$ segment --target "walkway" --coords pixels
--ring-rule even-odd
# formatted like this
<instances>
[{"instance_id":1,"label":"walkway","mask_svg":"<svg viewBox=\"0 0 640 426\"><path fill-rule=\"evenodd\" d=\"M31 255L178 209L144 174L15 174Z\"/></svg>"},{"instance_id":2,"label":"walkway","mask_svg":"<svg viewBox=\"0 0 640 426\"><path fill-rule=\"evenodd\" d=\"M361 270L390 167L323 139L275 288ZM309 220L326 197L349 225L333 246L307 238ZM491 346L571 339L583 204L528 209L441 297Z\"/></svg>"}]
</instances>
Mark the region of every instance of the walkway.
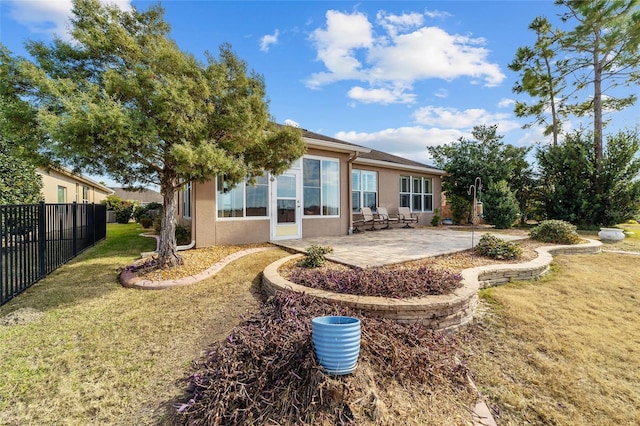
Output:
<instances>
[{"instance_id":1,"label":"walkway","mask_svg":"<svg viewBox=\"0 0 640 426\"><path fill-rule=\"evenodd\" d=\"M326 259L345 264L365 268L405 262L430 257L438 256L470 249L472 245L472 231L461 231L445 228L426 228L404 229L394 229L364 232L351 235L328 237L318 237L276 241L271 242L276 245L300 252L305 252L311 245L328 246L333 248L333 253L326 255ZM527 235L515 235L496 233L503 240L510 241L527 238ZM484 233L488 233L486 229L478 229L473 236L474 246Z\"/></svg>"}]
</instances>

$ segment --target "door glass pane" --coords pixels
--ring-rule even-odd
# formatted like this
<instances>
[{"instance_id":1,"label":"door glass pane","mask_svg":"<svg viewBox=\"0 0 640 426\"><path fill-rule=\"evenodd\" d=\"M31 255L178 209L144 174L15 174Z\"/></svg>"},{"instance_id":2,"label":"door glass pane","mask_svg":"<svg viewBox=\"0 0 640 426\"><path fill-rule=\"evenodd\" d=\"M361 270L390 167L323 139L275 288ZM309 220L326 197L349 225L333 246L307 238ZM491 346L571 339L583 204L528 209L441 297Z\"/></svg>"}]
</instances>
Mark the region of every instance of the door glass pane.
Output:
<instances>
[{"instance_id":1,"label":"door glass pane","mask_svg":"<svg viewBox=\"0 0 640 426\"><path fill-rule=\"evenodd\" d=\"M296 198L296 180L295 176L286 175L282 175L277 178L277 197L281 198Z\"/></svg>"},{"instance_id":2,"label":"door glass pane","mask_svg":"<svg viewBox=\"0 0 640 426\"><path fill-rule=\"evenodd\" d=\"M279 224L286 223L295 223L296 221L295 214L296 200L277 200L277 221Z\"/></svg>"}]
</instances>

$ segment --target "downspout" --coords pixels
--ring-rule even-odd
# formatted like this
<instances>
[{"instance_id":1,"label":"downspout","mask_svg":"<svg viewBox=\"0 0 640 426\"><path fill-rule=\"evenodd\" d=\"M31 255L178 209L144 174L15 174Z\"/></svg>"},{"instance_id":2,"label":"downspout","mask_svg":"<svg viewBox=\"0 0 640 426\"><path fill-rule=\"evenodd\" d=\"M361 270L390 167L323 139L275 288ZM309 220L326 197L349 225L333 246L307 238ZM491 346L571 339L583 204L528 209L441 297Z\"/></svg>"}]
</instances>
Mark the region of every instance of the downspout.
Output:
<instances>
[{"instance_id":1,"label":"downspout","mask_svg":"<svg viewBox=\"0 0 640 426\"><path fill-rule=\"evenodd\" d=\"M347 161L348 167L347 166L348 176L347 180L348 184L348 215L349 219L348 228L348 233L350 236L353 232L353 219L352 210L353 206L352 201L352 176L353 162L358 158L359 154L357 151L354 151L349 157Z\"/></svg>"}]
</instances>

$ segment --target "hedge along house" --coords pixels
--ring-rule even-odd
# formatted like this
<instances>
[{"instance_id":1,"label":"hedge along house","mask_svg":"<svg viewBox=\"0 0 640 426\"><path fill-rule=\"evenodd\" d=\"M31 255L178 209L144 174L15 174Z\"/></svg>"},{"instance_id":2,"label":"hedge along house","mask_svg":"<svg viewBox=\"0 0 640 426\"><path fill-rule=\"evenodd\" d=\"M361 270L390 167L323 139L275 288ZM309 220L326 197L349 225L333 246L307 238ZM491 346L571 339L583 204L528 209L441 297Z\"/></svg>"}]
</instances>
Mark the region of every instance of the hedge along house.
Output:
<instances>
[{"instance_id":1,"label":"hedge along house","mask_svg":"<svg viewBox=\"0 0 640 426\"><path fill-rule=\"evenodd\" d=\"M358 213L362 207L370 207L375 211L378 206L386 207L390 214L396 213L399 206L408 207L418 216L420 225L429 224L435 208L440 208L442 175L446 172L427 165L304 130L303 137L307 150L306 154L295 162L288 171L278 176L265 175L258 178L255 185L241 183L232 188L221 175L210 182L188 184L179 194L177 218L179 223L191 226L192 237L197 247L262 242L309 237L347 235L353 230L353 215Z\"/></svg>"}]
</instances>

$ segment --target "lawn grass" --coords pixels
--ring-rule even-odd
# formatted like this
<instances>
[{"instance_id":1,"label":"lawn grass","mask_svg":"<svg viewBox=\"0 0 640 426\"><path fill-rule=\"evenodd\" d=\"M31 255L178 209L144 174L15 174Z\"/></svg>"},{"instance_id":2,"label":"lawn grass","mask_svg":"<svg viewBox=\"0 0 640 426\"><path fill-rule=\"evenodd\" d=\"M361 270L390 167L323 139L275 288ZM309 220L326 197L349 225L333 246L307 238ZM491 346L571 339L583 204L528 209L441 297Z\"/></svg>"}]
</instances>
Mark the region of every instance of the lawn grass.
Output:
<instances>
[{"instance_id":1,"label":"lawn grass","mask_svg":"<svg viewBox=\"0 0 640 426\"><path fill-rule=\"evenodd\" d=\"M118 270L139 256L140 252L153 250L155 240L134 236L143 231L137 224L119 225L109 225L107 239L61 268L0 309L0 319L23 312L39 312L39 316L25 316L33 320L22 324L0 326L0 424L40 425L47 424L85 425L90 424L155 424L163 418L165 403L176 400L184 388L183 377L192 363L213 340L223 338L240 319L240 315L252 313L259 304L258 290L261 271L266 265L288 254L280 249L259 253L232 263L215 277L190 286L161 291L143 291L122 288L117 281Z\"/></svg>"},{"instance_id":2,"label":"lawn grass","mask_svg":"<svg viewBox=\"0 0 640 426\"><path fill-rule=\"evenodd\" d=\"M640 424L640 303L640 285L640 257L602 252L596 255L565 255L556 257L552 266L552 273L538 281L519 282L482 291L481 298L488 307L486 316L467 332L471 343L467 346L469 367L479 388L487 397L500 425L623 425ZM630 242L639 251L638 240Z\"/></svg>"}]
</instances>

